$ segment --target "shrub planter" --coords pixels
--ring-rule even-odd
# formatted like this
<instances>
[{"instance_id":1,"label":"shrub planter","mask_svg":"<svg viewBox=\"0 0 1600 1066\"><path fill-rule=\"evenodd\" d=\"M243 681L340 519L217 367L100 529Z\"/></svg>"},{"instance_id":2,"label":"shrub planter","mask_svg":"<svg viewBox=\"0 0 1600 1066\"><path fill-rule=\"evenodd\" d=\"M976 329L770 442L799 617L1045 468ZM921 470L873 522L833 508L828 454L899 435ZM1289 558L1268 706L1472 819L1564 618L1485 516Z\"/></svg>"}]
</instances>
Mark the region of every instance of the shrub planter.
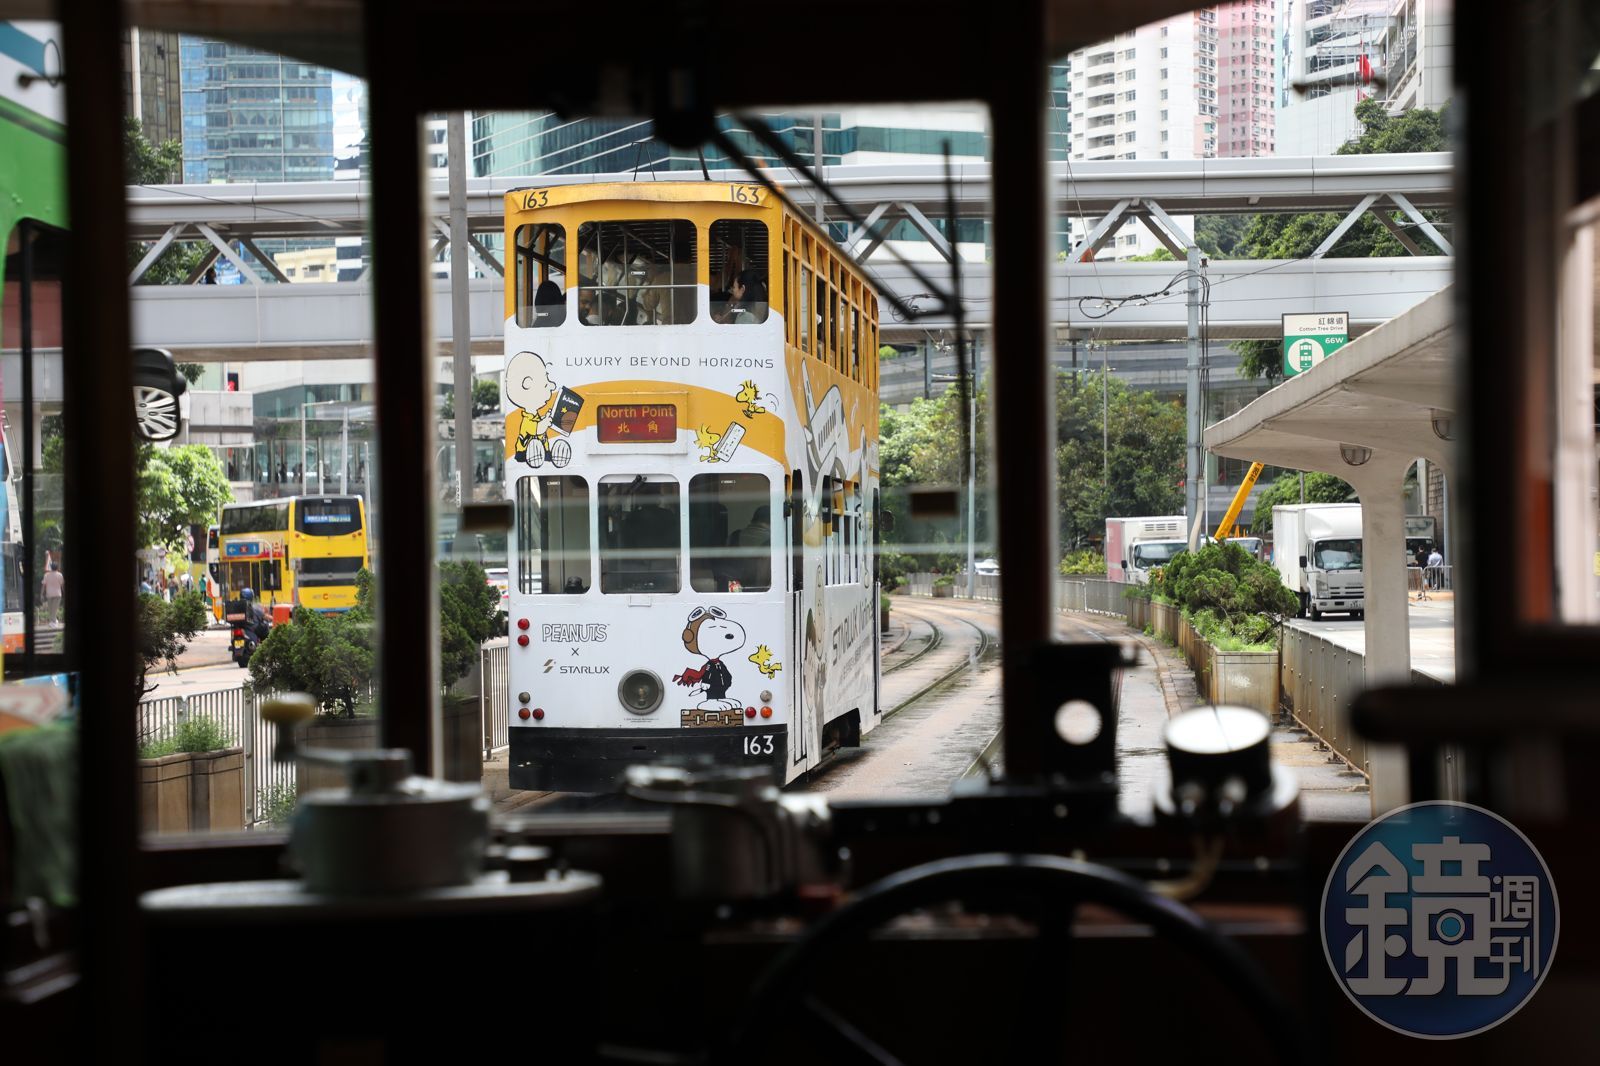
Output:
<instances>
[{"instance_id":1,"label":"shrub planter","mask_svg":"<svg viewBox=\"0 0 1600 1066\"><path fill-rule=\"evenodd\" d=\"M1151 601L1140 598L1128 598L1126 602L1129 625L1141 631L1151 623Z\"/></svg>"},{"instance_id":2,"label":"shrub planter","mask_svg":"<svg viewBox=\"0 0 1600 1066\"><path fill-rule=\"evenodd\" d=\"M888 606L883 606L880 610L880 634L886 634L890 626L890 610Z\"/></svg>"},{"instance_id":3,"label":"shrub planter","mask_svg":"<svg viewBox=\"0 0 1600 1066\"><path fill-rule=\"evenodd\" d=\"M477 783L482 780L483 760L483 740L480 696L475 692L452 691L444 697L442 711L444 779L448 781Z\"/></svg>"},{"instance_id":4,"label":"shrub planter","mask_svg":"<svg viewBox=\"0 0 1600 1066\"><path fill-rule=\"evenodd\" d=\"M1212 649L1211 655L1210 693L1214 703L1251 707L1272 718L1277 712L1280 686L1277 651L1265 652L1225 652Z\"/></svg>"},{"instance_id":5,"label":"shrub planter","mask_svg":"<svg viewBox=\"0 0 1600 1066\"><path fill-rule=\"evenodd\" d=\"M378 722L375 716L362 716L347 718L318 715L306 726L303 742L306 747L330 748L339 750L372 749L379 747ZM297 761L296 770L296 795L303 796L310 790L345 787L346 775L341 768L310 765Z\"/></svg>"},{"instance_id":6,"label":"shrub planter","mask_svg":"<svg viewBox=\"0 0 1600 1066\"><path fill-rule=\"evenodd\" d=\"M1179 643L1206 696L1212 703L1249 707L1271 718L1276 715L1280 694L1279 651L1222 651L1210 644L1187 620L1179 615Z\"/></svg>"},{"instance_id":7,"label":"shrub planter","mask_svg":"<svg viewBox=\"0 0 1600 1066\"><path fill-rule=\"evenodd\" d=\"M1151 600L1149 611L1155 634L1177 644L1178 634L1178 624L1181 620L1181 614L1175 605Z\"/></svg>"},{"instance_id":8,"label":"shrub planter","mask_svg":"<svg viewBox=\"0 0 1600 1066\"><path fill-rule=\"evenodd\" d=\"M934 598L954 598L956 588L952 585L934 585L932 588L932 594Z\"/></svg>"},{"instance_id":9,"label":"shrub planter","mask_svg":"<svg viewBox=\"0 0 1600 1066\"><path fill-rule=\"evenodd\" d=\"M191 753L178 753L157 758L139 760L141 829L146 832L186 832L191 828L190 767Z\"/></svg>"},{"instance_id":10,"label":"shrub planter","mask_svg":"<svg viewBox=\"0 0 1600 1066\"><path fill-rule=\"evenodd\" d=\"M208 752L175 754L152 759L139 759L141 830L148 832L168 833L211 830L235 830L244 828L244 756L242 746Z\"/></svg>"},{"instance_id":11,"label":"shrub planter","mask_svg":"<svg viewBox=\"0 0 1600 1066\"><path fill-rule=\"evenodd\" d=\"M190 830L242 830L244 826L244 751L241 746L207 752L192 753L190 757Z\"/></svg>"}]
</instances>

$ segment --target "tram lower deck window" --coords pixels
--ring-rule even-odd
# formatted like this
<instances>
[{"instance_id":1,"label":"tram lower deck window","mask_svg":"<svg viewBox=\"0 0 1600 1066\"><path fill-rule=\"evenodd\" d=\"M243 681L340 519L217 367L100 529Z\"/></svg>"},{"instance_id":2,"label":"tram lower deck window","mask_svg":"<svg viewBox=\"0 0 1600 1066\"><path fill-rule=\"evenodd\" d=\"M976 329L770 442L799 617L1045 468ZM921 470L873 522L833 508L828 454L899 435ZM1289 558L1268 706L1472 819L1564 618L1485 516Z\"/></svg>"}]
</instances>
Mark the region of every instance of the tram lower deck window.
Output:
<instances>
[{"instance_id":1,"label":"tram lower deck window","mask_svg":"<svg viewBox=\"0 0 1600 1066\"><path fill-rule=\"evenodd\" d=\"M601 592L606 593L677 593L680 588L681 545L679 487L676 480L666 475L611 475L602 479L599 487Z\"/></svg>"},{"instance_id":2,"label":"tram lower deck window","mask_svg":"<svg viewBox=\"0 0 1600 1066\"><path fill-rule=\"evenodd\" d=\"M771 589L771 488L768 478L759 474L705 474L692 477L689 489L690 547L690 585L695 592L762 592Z\"/></svg>"},{"instance_id":3,"label":"tram lower deck window","mask_svg":"<svg viewBox=\"0 0 1600 1066\"><path fill-rule=\"evenodd\" d=\"M582 594L591 587L591 548L588 482L577 476L522 477L516 485L516 536L518 592L525 594Z\"/></svg>"}]
</instances>

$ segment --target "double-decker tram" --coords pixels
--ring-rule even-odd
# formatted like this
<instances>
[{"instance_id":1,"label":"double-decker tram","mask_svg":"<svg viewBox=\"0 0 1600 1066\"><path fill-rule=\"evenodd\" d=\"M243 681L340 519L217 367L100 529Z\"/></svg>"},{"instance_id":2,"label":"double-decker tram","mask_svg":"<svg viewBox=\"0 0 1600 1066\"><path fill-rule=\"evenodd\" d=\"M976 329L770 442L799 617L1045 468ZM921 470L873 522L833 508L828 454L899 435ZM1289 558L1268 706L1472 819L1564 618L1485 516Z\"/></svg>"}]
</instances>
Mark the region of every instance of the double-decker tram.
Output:
<instances>
[{"instance_id":1,"label":"double-decker tram","mask_svg":"<svg viewBox=\"0 0 1600 1066\"><path fill-rule=\"evenodd\" d=\"M523 189L506 195L506 243L513 253L506 289L506 485L516 513L510 576L511 785L515 788L596 791L613 787L629 764L692 754L770 768L781 783L807 773L837 745L854 743L878 721L878 611L872 549L878 503L877 297L823 232L757 184L654 182Z\"/></svg>"},{"instance_id":2,"label":"double-decker tram","mask_svg":"<svg viewBox=\"0 0 1600 1066\"><path fill-rule=\"evenodd\" d=\"M287 611L298 605L324 612L344 611L355 605L357 572L369 566L366 511L362 498L354 495L305 496L224 505L217 530L216 611L226 612L225 604L239 600L243 589L251 588L265 608Z\"/></svg>"}]
</instances>

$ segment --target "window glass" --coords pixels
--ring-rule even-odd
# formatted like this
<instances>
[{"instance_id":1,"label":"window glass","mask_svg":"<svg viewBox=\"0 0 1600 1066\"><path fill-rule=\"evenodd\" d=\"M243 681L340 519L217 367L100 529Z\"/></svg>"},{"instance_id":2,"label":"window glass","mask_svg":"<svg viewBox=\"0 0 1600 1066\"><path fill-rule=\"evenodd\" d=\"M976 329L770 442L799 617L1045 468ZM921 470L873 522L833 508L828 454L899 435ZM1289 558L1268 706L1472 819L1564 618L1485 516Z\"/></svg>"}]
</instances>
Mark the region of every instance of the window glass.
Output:
<instances>
[{"instance_id":1,"label":"window glass","mask_svg":"<svg viewBox=\"0 0 1600 1066\"><path fill-rule=\"evenodd\" d=\"M288 526L288 500L235 507L225 507L222 512L220 531L222 535L265 532L286 530Z\"/></svg>"},{"instance_id":2,"label":"window glass","mask_svg":"<svg viewBox=\"0 0 1600 1066\"><path fill-rule=\"evenodd\" d=\"M294 560L296 584L303 587L324 587L354 585L363 563L361 556L340 556L324 558L298 558Z\"/></svg>"},{"instance_id":3,"label":"window glass","mask_svg":"<svg viewBox=\"0 0 1600 1066\"><path fill-rule=\"evenodd\" d=\"M664 475L613 475L602 479L599 487L601 587L603 593L676 593L680 587L679 575L681 548L679 486L675 479Z\"/></svg>"},{"instance_id":4,"label":"window glass","mask_svg":"<svg viewBox=\"0 0 1600 1066\"><path fill-rule=\"evenodd\" d=\"M809 353L812 324L810 306L810 272L803 263L799 268L798 285L798 307L795 313L796 328L798 332L800 350L804 353Z\"/></svg>"},{"instance_id":5,"label":"window glass","mask_svg":"<svg viewBox=\"0 0 1600 1066\"><path fill-rule=\"evenodd\" d=\"M737 325L756 324L766 320L769 305L767 295L769 268L767 227L757 220L717 220L710 228L709 260L712 316L717 323Z\"/></svg>"},{"instance_id":6,"label":"window glass","mask_svg":"<svg viewBox=\"0 0 1600 1066\"><path fill-rule=\"evenodd\" d=\"M683 220L585 222L579 227L578 298L580 320L587 325L657 325L689 323L695 319L696 232L693 223Z\"/></svg>"},{"instance_id":7,"label":"window glass","mask_svg":"<svg viewBox=\"0 0 1600 1066\"><path fill-rule=\"evenodd\" d=\"M689 494L691 587L698 592L759 592L771 589L771 496L769 479L759 474L700 474L690 480Z\"/></svg>"},{"instance_id":8,"label":"window glass","mask_svg":"<svg viewBox=\"0 0 1600 1066\"><path fill-rule=\"evenodd\" d=\"M357 532L362 528L359 499L355 497L331 497L298 501L295 506L295 521L297 531L304 534L320 536L346 535Z\"/></svg>"},{"instance_id":9,"label":"window glass","mask_svg":"<svg viewBox=\"0 0 1600 1066\"><path fill-rule=\"evenodd\" d=\"M1315 545L1313 555L1313 561L1316 568L1329 571L1340 570L1360 570L1362 566L1362 541L1358 538L1317 541Z\"/></svg>"},{"instance_id":10,"label":"window glass","mask_svg":"<svg viewBox=\"0 0 1600 1066\"><path fill-rule=\"evenodd\" d=\"M526 327L551 327L561 325L566 316L565 291L567 286L566 265L565 228L558 223L521 225L516 232L515 262L517 301L516 314L518 325Z\"/></svg>"},{"instance_id":11,"label":"window glass","mask_svg":"<svg viewBox=\"0 0 1600 1066\"><path fill-rule=\"evenodd\" d=\"M589 495L586 479L574 476L527 477L518 480L516 493L517 588L523 594L580 594L589 590L591 581Z\"/></svg>"}]
</instances>

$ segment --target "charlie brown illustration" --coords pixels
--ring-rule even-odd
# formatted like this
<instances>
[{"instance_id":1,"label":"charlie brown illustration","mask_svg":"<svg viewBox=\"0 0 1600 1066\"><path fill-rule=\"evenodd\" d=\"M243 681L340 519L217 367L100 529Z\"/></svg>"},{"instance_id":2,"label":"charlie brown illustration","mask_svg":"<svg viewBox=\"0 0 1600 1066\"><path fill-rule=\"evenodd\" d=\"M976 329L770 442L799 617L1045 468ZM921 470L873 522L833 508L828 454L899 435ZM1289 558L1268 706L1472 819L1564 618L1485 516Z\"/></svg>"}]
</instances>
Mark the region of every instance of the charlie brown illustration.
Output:
<instances>
[{"instance_id":1,"label":"charlie brown illustration","mask_svg":"<svg viewBox=\"0 0 1600 1066\"><path fill-rule=\"evenodd\" d=\"M507 417L517 419L514 458L537 468L547 460L557 467L565 467L571 459L571 444L563 438L573 430L583 400L578 394L553 382L543 358L531 351L522 351L513 356L507 366L505 377L505 393L517 410Z\"/></svg>"},{"instance_id":2,"label":"charlie brown illustration","mask_svg":"<svg viewBox=\"0 0 1600 1066\"><path fill-rule=\"evenodd\" d=\"M739 652L746 643L746 632L742 626L728 617L722 609L715 607L696 607L689 615L681 638L687 651L705 660L701 666L688 668L673 677L674 682L704 693L705 699L697 705L701 710L731 710L740 707L740 701L727 698L727 694L732 685L732 674L721 658Z\"/></svg>"}]
</instances>

